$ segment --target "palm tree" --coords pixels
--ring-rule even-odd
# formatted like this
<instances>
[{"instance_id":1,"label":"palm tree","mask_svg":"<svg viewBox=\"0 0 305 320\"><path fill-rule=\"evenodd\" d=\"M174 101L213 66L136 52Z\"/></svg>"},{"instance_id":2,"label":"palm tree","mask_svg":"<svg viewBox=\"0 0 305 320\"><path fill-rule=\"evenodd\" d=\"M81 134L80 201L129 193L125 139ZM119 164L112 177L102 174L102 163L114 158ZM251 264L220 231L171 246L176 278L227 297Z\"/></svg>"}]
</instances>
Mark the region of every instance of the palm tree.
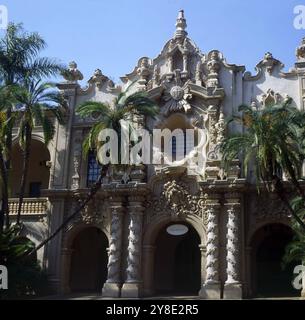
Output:
<instances>
[{"instance_id":1,"label":"palm tree","mask_svg":"<svg viewBox=\"0 0 305 320\"><path fill-rule=\"evenodd\" d=\"M244 170L246 174L250 165L254 165L255 173L257 183L262 182L269 192L276 192L278 196L287 208L290 214L294 217L301 227L305 230L305 225L298 215L293 209L291 205L284 186L280 172L284 172L289 179L293 188L303 200L303 207L305 203L304 191L299 183L299 180L304 159L304 150L303 145L305 114L292 106L290 99L281 104L269 105L261 109L256 109L244 105L239 108L239 111L244 113L242 117L235 116L229 119L229 123L234 122L243 126L247 130L243 133L233 134L225 139L221 146L221 151L225 165L228 166L232 160L237 159L240 155L243 159Z\"/></svg>"},{"instance_id":2,"label":"palm tree","mask_svg":"<svg viewBox=\"0 0 305 320\"><path fill-rule=\"evenodd\" d=\"M12 105L16 102L13 97L13 93L15 89L15 86L2 86L0 89L0 183L0 188L2 195L0 213L0 234L2 233L4 225L5 217L6 219L6 225L9 225L9 218L7 214L9 210L8 197L9 197L8 193L9 189L7 164L6 162L7 156L7 148L6 141L9 130L8 128L11 128L14 121L14 117L13 115L9 118L7 118L6 108L4 106Z\"/></svg>"},{"instance_id":3,"label":"palm tree","mask_svg":"<svg viewBox=\"0 0 305 320\"><path fill-rule=\"evenodd\" d=\"M20 110L14 111L19 114L19 129L18 133L19 143L23 153L23 166L20 189L18 210L16 223L20 224L21 211L24 197L28 171L29 167L29 160L31 148L32 134L33 129L36 123L41 125L44 137L44 141L46 145L52 140L55 132L55 128L51 116L55 117L62 125L63 121L63 117L61 112L57 105L53 104L62 104L62 95L57 91L53 90L56 86L55 84L46 82L36 81L30 79L26 79L23 84L14 94Z\"/></svg>"},{"instance_id":4,"label":"palm tree","mask_svg":"<svg viewBox=\"0 0 305 320\"><path fill-rule=\"evenodd\" d=\"M285 250L285 254L283 258L283 268L292 262L305 263L305 235L303 231L300 227L298 223L292 222L292 228L294 232L294 236L292 241L287 245ZM293 209L298 215L301 219L305 219L305 212L303 204L303 199L300 197L296 197L291 201L291 205Z\"/></svg>"},{"instance_id":5,"label":"palm tree","mask_svg":"<svg viewBox=\"0 0 305 320\"><path fill-rule=\"evenodd\" d=\"M114 102L114 106L105 103L90 101L85 102L78 106L76 111L79 116L85 118L95 115L99 115L99 120L92 127L83 145L84 153L86 155L89 150L94 150L98 151L102 146L98 139L99 133L104 129L112 129L116 131L119 142L121 139L121 129L120 120L130 120L133 113L143 117L149 117L153 118L157 115L158 109L154 102L148 98L144 92L139 92L129 95L128 94L128 89L124 92L120 93ZM31 253L32 254L41 248L51 240L71 221L79 214L94 197L95 195L101 187L103 179L107 173L109 168L113 164L109 163L109 164L102 166L99 176L97 180L90 189L86 198L76 210L73 214L66 218L62 224L45 240L34 249ZM130 126L131 132L134 128L133 123L130 121Z\"/></svg>"},{"instance_id":6,"label":"palm tree","mask_svg":"<svg viewBox=\"0 0 305 320\"><path fill-rule=\"evenodd\" d=\"M63 68L57 61L47 58L39 57L39 53L47 46L45 42L38 33L29 33L25 32L21 24L15 24L11 23L8 27L6 33L3 38L0 39L0 85L10 87L21 83L24 78L40 79L41 78L57 75ZM2 179L9 181L9 172L11 164L12 140L13 121L10 122L6 129L7 130L5 143L7 151L5 158L6 165L4 166L6 178L2 176ZM12 105L9 103L1 106L5 108L6 115L6 119L12 119ZM8 190L2 190L2 199L3 203L8 203ZM8 206L4 208L6 217L6 227L9 227L9 217Z\"/></svg>"}]
</instances>

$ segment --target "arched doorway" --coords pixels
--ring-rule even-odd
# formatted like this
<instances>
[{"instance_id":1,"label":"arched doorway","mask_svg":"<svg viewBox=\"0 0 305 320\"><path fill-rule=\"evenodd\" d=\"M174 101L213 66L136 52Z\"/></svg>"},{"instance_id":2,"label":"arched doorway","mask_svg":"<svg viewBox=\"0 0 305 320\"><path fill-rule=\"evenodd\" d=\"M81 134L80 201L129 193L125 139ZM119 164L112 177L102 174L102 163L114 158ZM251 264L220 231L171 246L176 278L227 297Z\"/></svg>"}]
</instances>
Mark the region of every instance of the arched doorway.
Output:
<instances>
[{"instance_id":1,"label":"arched doorway","mask_svg":"<svg viewBox=\"0 0 305 320\"><path fill-rule=\"evenodd\" d=\"M45 145L40 141L33 139L31 142L31 150L29 162L30 163L27 180L26 188L25 193L25 197L35 198L40 197L41 189L48 189L49 185L50 169L50 155L49 151ZM18 144L14 144L12 154L12 177L11 186L13 198L19 196L19 190L21 181L23 166L23 152Z\"/></svg>"},{"instance_id":2,"label":"arched doorway","mask_svg":"<svg viewBox=\"0 0 305 320\"><path fill-rule=\"evenodd\" d=\"M187 233L180 235L176 235L170 234L168 228L172 225L168 225L162 229L159 233L155 243L154 285L154 290L157 295L197 295L201 286L201 255L199 247L200 243L200 238L196 230L191 225L182 223L178 225L187 227Z\"/></svg>"},{"instance_id":3,"label":"arched doorway","mask_svg":"<svg viewBox=\"0 0 305 320\"><path fill-rule=\"evenodd\" d=\"M89 227L79 233L74 240L72 246L72 251L70 275L70 290L73 292L101 292L103 285L107 278L107 270L108 256L107 252L108 244L108 240L105 234L100 229L93 227Z\"/></svg>"},{"instance_id":4,"label":"arched doorway","mask_svg":"<svg viewBox=\"0 0 305 320\"><path fill-rule=\"evenodd\" d=\"M293 239L293 232L291 228L282 224L270 224L261 228L257 231L252 239L252 293L254 297L285 297L298 296L299 292L294 289L292 285L292 281L294 276L293 272L294 266L298 263L293 263L283 268L283 258L287 244Z\"/></svg>"}]
</instances>

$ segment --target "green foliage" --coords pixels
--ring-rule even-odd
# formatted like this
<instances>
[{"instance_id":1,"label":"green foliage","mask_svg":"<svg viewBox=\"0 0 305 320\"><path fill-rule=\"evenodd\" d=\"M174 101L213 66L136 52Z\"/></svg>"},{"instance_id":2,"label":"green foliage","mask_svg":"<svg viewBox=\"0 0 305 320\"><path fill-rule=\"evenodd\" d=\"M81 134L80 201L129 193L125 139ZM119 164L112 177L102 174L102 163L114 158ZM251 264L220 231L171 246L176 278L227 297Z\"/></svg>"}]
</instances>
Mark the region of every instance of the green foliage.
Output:
<instances>
[{"instance_id":1,"label":"green foliage","mask_svg":"<svg viewBox=\"0 0 305 320\"><path fill-rule=\"evenodd\" d=\"M10 85L19 83L26 77L34 79L38 79L55 75L59 73L64 68L56 60L47 58L38 57L39 53L46 47L46 43L38 33L29 33L24 31L22 24L18 24L10 23L4 36L0 40L0 80L3 84Z\"/></svg>"},{"instance_id":2,"label":"green foliage","mask_svg":"<svg viewBox=\"0 0 305 320\"><path fill-rule=\"evenodd\" d=\"M305 236L304 231L300 228L299 224L292 220L292 228L294 232L294 236L292 241L287 245L285 250L285 254L283 258L283 268L287 266L289 263L294 262L301 263L305 263ZM291 200L291 205L294 210L303 221L305 218L305 210L303 206L303 200L301 197L297 197Z\"/></svg>"},{"instance_id":3,"label":"green foliage","mask_svg":"<svg viewBox=\"0 0 305 320\"><path fill-rule=\"evenodd\" d=\"M304 160L304 133L305 115L303 111L299 111L291 105L291 99L282 104L268 105L261 109L254 109L248 106L241 106L238 111L242 112L242 117L236 116L229 119L228 123L234 122L240 125L245 129L245 133L234 134L225 139L221 147L225 166L228 166L232 160L239 158L243 159L244 170L246 175L250 166L254 166L256 178L257 182L263 181L270 192L271 187L270 183L280 170L286 173L292 182L298 187L298 180L300 177L300 169Z\"/></svg>"},{"instance_id":4,"label":"green foliage","mask_svg":"<svg viewBox=\"0 0 305 320\"><path fill-rule=\"evenodd\" d=\"M25 146L25 127L28 125L32 131L34 127L35 123L39 123L42 127L45 143L48 144L55 134L55 128L51 118L50 113L62 124L64 120L58 104L62 104L64 103L62 95L58 91L54 90L56 86L54 83L38 81L34 81L30 79L26 79L14 92L14 96L16 100L23 108L22 110L14 112L19 114L18 120L19 122L19 129L18 133L19 143L23 150Z\"/></svg>"},{"instance_id":5,"label":"green foliage","mask_svg":"<svg viewBox=\"0 0 305 320\"><path fill-rule=\"evenodd\" d=\"M128 89L127 91L120 93L118 97L114 102L113 107L109 104L91 101L87 101L79 105L76 112L80 117L84 118L92 116L98 116L99 120L93 125L88 135L83 144L84 154L86 155L89 150L98 149L102 146L98 140L99 133L104 129L112 129L116 131L120 140L120 121L122 120L129 121L131 133L134 129L133 124L131 120L133 115L137 115L154 118L158 113L158 109L155 103L147 97L146 93L142 92L138 92L128 95Z\"/></svg>"},{"instance_id":6,"label":"green foliage","mask_svg":"<svg viewBox=\"0 0 305 320\"><path fill-rule=\"evenodd\" d=\"M41 269L35 256L29 256L28 253L32 251L35 246L34 243L29 240L22 235L22 226L14 225L9 228L4 230L2 234L0 234L0 264L6 266L8 270L8 290L0 290L0 299L23 299L46 294L48 289L47 286L47 278L45 273Z\"/></svg>"}]
</instances>

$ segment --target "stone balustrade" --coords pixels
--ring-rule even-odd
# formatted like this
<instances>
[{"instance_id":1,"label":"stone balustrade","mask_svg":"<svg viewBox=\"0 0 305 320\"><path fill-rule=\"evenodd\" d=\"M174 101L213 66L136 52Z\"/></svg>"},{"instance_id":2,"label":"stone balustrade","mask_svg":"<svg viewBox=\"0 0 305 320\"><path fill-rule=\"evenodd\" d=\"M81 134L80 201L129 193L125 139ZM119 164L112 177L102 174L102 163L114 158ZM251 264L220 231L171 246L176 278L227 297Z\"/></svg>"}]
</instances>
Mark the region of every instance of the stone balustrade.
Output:
<instances>
[{"instance_id":1,"label":"stone balustrade","mask_svg":"<svg viewBox=\"0 0 305 320\"><path fill-rule=\"evenodd\" d=\"M23 203L22 206L22 215L37 215L46 214L46 213L48 206L48 199L46 198L25 198ZM17 215L18 211L19 198L12 198L10 199L9 200L9 204L10 214L13 215Z\"/></svg>"}]
</instances>

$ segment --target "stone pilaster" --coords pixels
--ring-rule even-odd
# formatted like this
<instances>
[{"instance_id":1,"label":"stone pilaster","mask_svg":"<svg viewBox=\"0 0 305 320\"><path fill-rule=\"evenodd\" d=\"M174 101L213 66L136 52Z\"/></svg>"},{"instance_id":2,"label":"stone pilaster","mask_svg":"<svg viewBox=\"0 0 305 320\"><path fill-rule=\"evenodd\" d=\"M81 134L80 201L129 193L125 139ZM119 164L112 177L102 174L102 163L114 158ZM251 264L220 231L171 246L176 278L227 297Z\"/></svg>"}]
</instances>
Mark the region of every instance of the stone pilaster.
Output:
<instances>
[{"instance_id":1,"label":"stone pilaster","mask_svg":"<svg viewBox=\"0 0 305 320\"><path fill-rule=\"evenodd\" d=\"M242 287L240 279L240 261L241 257L240 252L240 218L241 210L240 195L236 194L229 194L225 196L227 201L225 205L227 216L227 247L226 245L227 253L226 261L227 263L227 279L225 283L224 292L224 299L242 299Z\"/></svg>"},{"instance_id":2,"label":"stone pilaster","mask_svg":"<svg viewBox=\"0 0 305 320\"><path fill-rule=\"evenodd\" d=\"M121 264L122 248L123 226L123 216L124 210L122 202L120 198L112 198L110 207L111 211L111 219L110 242L109 250L108 271L108 275L107 280L103 287L102 294L105 297L111 297L115 298L120 297L121 291Z\"/></svg>"},{"instance_id":3,"label":"stone pilaster","mask_svg":"<svg viewBox=\"0 0 305 320\"><path fill-rule=\"evenodd\" d=\"M156 246L147 245L143 245L143 266L144 270L143 275L143 290L142 295L145 296L153 296L154 292L153 284L154 280L154 257L156 249Z\"/></svg>"},{"instance_id":4,"label":"stone pilaster","mask_svg":"<svg viewBox=\"0 0 305 320\"><path fill-rule=\"evenodd\" d=\"M79 189L80 185L80 166L81 162L82 146L82 142L83 138L82 134L82 130L78 130L74 132L73 149L73 171L71 184L71 188L74 189Z\"/></svg>"},{"instance_id":5,"label":"stone pilaster","mask_svg":"<svg viewBox=\"0 0 305 320\"><path fill-rule=\"evenodd\" d=\"M219 200L215 199L216 200L207 200L207 233L206 256L206 279L200 292L200 296L207 299L221 299L221 285L219 279L219 249L218 251L219 243L219 219L220 207Z\"/></svg>"},{"instance_id":6,"label":"stone pilaster","mask_svg":"<svg viewBox=\"0 0 305 320\"><path fill-rule=\"evenodd\" d=\"M137 297L141 295L142 288L141 269L141 263L142 241L142 236L143 214L145 209L143 205L144 198L140 196L129 196L129 202L128 209L130 217L129 232L128 240L129 240L128 246L127 267L126 273L127 277L125 282L122 288L122 297L128 298Z\"/></svg>"},{"instance_id":7,"label":"stone pilaster","mask_svg":"<svg viewBox=\"0 0 305 320\"><path fill-rule=\"evenodd\" d=\"M73 250L67 248L63 248L61 254L62 258L61 260L62 264L61 269L61 284L60 293L63 294L69 294L71 291L69 282L70 278L71 260L73 252Z\"/></svg>"}]
</instances>

